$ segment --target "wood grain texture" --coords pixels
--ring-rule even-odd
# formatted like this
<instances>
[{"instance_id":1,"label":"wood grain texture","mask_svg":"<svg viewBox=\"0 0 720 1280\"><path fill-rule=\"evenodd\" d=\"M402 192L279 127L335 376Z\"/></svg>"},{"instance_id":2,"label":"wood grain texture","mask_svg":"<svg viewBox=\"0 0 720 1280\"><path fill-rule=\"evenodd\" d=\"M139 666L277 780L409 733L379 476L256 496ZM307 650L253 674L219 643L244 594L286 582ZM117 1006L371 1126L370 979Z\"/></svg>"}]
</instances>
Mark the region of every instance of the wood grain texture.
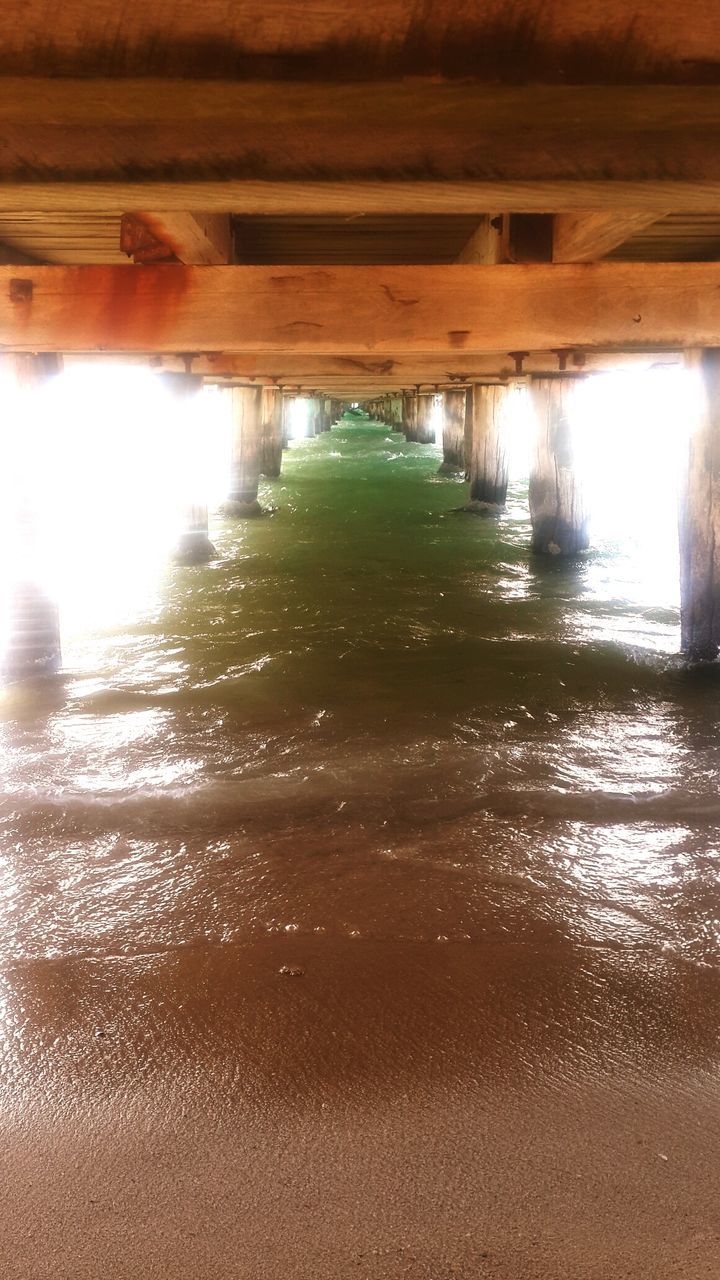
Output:
<instances>
[{"instance_id":1,"label":"wood grain texture","mask_svg":"<svg viewBox=\"0 0 720 1280\"><path fill-rule=\"evenodd\" d=\"M282 391L275 387L263 387L261 393L261 452L260 473L269 478L280 477L282 464Z\"/></svg>"},{"instance_id":2,"label":"wood grain texture","mask_svg":"<svg viewBox=\"0 0 720 1280\"><path fill-rule=\"evenodd\" d=\"M365 385L396 384L401 388L410 388L422 383L445 386L456 382L462 384L496 378L507 379L514 376L514 361L504 351L482 355L470 352L462 355L422 353L412 354L392 353L386 356L339 354L328 355L300 354L291 351L278 353L210 353L193 357L191 369L210 379L235 378L246 381L300 382L313 387L320 382ZM578 351L568 353L568 365L593 372L630 367L646 367L654 363L675 364L682 361L682 353L670 351L622 352ZM530 354L523 363L527 374L555 373L560 369L556 352ZM185 360L167 355L161 358L163 367L183 371ZM132 359L148 361L152 357L144 355Z\"/></svg>"},{"instance_id":3,"label":"wood grain texture","mask_svg":"<svg viewBox=\"0 0 720 1280\"><path fill-rule=\"evenodd\" d=\"M614 181L664 180L720 181L720 101L715 87L658 85L493 85L414 78L380 81L369 91L365 84L246 82L207 80L0 78L0 176L5 181L71 181L239 179L352 181L395 180ZM126 211L169 208L146 200Z\"/></svg>"},{"instance_id":4,"label":"wood grain texture","mask_svg":"<svg viewBox=\"0 0 720 1280\"><path fill-rule=\"evenodd\" d=\"M304 0L301 5L284 0L247 0L238 5L222 0L157 0L151 5L129 0L120 7L105 0L25 0L21 11L10 4L0 11L0 69L27 73L39 65L50 74L159 74L251 75L258 63L273 76L320 74L337 77L377 74L390 65L403 69L499 79L616 80L712 77L720 52L717 12L712 0L692 0L681 9L671 0L610 0L598 5L586 0L521 0L510 6L498 0L436 0L431 4L400 0Z\"/></svg>"},{"instance_id":5,"label":"wood grain texture","mask_svg":"<svg viewBox=\"0 0 720 1280\"><path fill-rule=\"evenodd\" d=\"M232 232L229 214L188 212L175 210L163 213L145 212L136 215L159 241L168 246L179 262L190 265L226 265L233 261Z\"/></svg>"},{"instance_id":6,"label":"wood grain texture","mask_svg":"<svg viewBox=\"0 0 720 1280\"><path fill-rule=\"evenodd\" d=\"M720 647L720 349L688 353L688 363L695 371L702 386L702 407L698 423L690 438L687 475L680 511L681 643L683 651L692 661L715 661Z\"/></svg>"},{"instance_id":7,"label":"wood grain texture","mask_svg":"<svg viewBox=\"0 0 720 1280\"><path fill-rule=\"evenodd\" d=\"M469 441L468 456L468 478L470 482L470 503L490 511L499 511L505 506L509 472L509 459L508 438L509 426L508 401L516 392L505 386L473 385L470 396L468 430Z\"/></svg>"},{"instance_id":8,"label":"wood grain texture","mask_svg":"<svg viewBox=\"0 0 720 1280\"><path fill-rule=\"evenodd\" d=\"M503 233L502 215L485 214L479 221L473 232L464 244L456 259L458 263L477 263L485 265L493 265L502 261Z\"/></svg>"},{"instance_id":9,"label":"wood grain texture","mask_svg":"<svg viewBox=\"0 0 720 1280\"><path fill-rule=\"evenodd\" d=\"M658 220L655 215L646 211L619 211L615 213L560 214L555 216L553 230L553 261L557 263L567 263L591 261L601 258Z\"/></svg>"},{"instance_id":10,"label":"wood grain texture","mask_svg":"<svg viewBox=\"0 0 720 1280\"><path fill-rule=\"evenodd\" d=\"M413 441L417 439L417 425L418 397L416 391L405 391L402 396L402 429L408 441Z\"/></svg>"},{"instance_id":11,"label":"wood grain texture","mask_svg":"<svg viewBox=\"0 0 720 1280\"><path fill-rule=\"evenodd\" d=\"M439 267L303 269L299 268L150 266L136 267L0 267L0 343L7 349L31 351L286 352L325 354L447 353L454 355L502 350L544 351L557 347L646 348L720 345L720 264L649 264L602 263L571 266L538 265L485 267L472 264Z\"/></svg>"},{"instance_id":12,"label":"wood grain texture","mask_svg":"<svg viewBox=\"0 0 720 1280\"><path fill-rule=\"evenodd\" d=\"M261 470L263 449L261 417L262 388L234 387L229 393L232 400L232 440L231 444L230 487L226 508L227 514L238 515L250 513L257 503L258 483Z\"/></svg>"},{"instance_id":13,"label":"wood grain texture","mask_svg":"<svg viewBox=\"0 0 720 1280\"><path fill-rule=\"evenodd\" d=\"M436 394L434 390L432 393L418 393L417 401L416 439L418 443L435 443L435 431L434 414L436 399Z\"/></svg>"},{"instance_id":14,"label":"wood grain texture","mask_svg":"<svg viewBox=\"0 0 720 1280\"><path fill-rule=\"evenodd\" d=\"M449 471L465 471L465 429L467 392L465 387L442 391L442 426L443 469Z\"/></svg>"},{"instance_id":15,"label":"wood grain texture","mask_svg":"<svg viewBox=\"0 0 720 1280\"><path fill-rule=\"evenodd\" d=\"M528 492L532 531L531 549L540 555L575 556L589 547L588 515L583 496L582 478L579 474L573 446L572 405L575 388L572 382L561 379L532 379L530 389L536 420L536 436Z\"/></svg>"},{"instance_id":16,"label":"wood grain texture","mask_svg":"<svg viewBox=\"0 0 720 1280\"><path fill-rule=\"evenodd\" d=\"M116 216L133 209L185 210L195 208L257 216L346 216L416 214L482 216L485 210L539 212L644 210L662 217L669 209L688 214L720 213L720 179L641 178L630 181L607 180L603 177L522 180L492 179L426 180L410 174L402 178L325 180L306 176L292 181L226 177L216 174L178 180L121 177L114 181L91 180L65 172L61 180L7 178L0 186L0 215L25 218L51 215L56 220L80 214L86 218ZM107 261L108 242L105 238L101 261Z\"/></svg>"}]
</instances>

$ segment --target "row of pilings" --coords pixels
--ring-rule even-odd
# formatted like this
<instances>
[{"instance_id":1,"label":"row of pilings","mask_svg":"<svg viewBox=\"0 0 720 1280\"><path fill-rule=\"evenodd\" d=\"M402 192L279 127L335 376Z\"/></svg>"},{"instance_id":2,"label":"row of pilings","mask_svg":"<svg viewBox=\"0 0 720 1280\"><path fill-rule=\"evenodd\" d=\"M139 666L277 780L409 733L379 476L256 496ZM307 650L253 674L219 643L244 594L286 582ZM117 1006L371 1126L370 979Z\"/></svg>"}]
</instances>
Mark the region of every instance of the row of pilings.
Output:
<instances>
[{"instance_id":1,"label":"row of pilings","mask_svg":"<svg viewBox=\"0 0 720 1280\"><path fill-rule=\"evenodd\" d=\"M408 441L435 441L438 416L441 424L443 458L441 472L462 472L471 485L466 510L490 517L503 511L507 496L514 396L530 394L536 431L531 455L528 497L532 530L531 551L539 556L576 557L589 549L589 517L582 476L574 446L571 418L572 392L582 374L529 376L523 383L479 382L432 392L408 391L367 403L365 409L391 428L402 431ZM691 663L716 662L720 648L720 348L688 353L687 364L699 374L700 402L698 414L689 403L688 418L695 419L680 494L679 510L681 611L681 649Z\"/></svg>"},{"instance_id":2,"label":"row of pilings","mask_svg":"<svg viewBox=\"0 0 720 1280\"><path fill-rule=\"evenodd\" d=\"M402 431L408 441L433 442L441 431L443 458L440 469L445 474L463 473L471 486L466 510L483 515L499 514L505 507L509 478L510 440L518 399L528 388L494 382L453 387L440 392L408 392L366 405L368 412L393 429ZM532 550L537 553L558 556L574 556L589 548L588 515L583 493L582 479L574 455L570 416L570 397L576 378L546 377L532 379L529 386L537 426L530 474L529 503L532 528Z\"/></svg>"},{"instance_id":3,"label":"row of pilings","mask_svg":"<svg viewBox=\"0 0 720 1280\"><path fill-rule=\"evenodd\" d=\"M535 437L530 469L529 496L533 552L540 556L574 557L589 548L588 517L580 472L574 452L570 406L576 375L541 375L519 383L494 380L427 392L412 389L364 404L365 412L413 442L434 443L441 433L443 455L441 471L465 476L471 486L465 510L490 517L503 511L508 490L510 442L519 396L529 394L534 411ZM694 361L705 389L701 418L692 437L680 521L680 568L682 607L682 649L692 661L715 661L720 647L720 350L699 352ZM283 450L292 438L311 437L330 430L348 406L340 400L319 394L289 394L277 386L233 385L224 392L230 399L232 421L230 483L222 512L240 518L263 515L258 500L259 480L279 477ZM60 658L56 608L27 580L16 583L8 663L11 676L58 668ZM169 411L196 424L184 437L189 451L203 449L202 418L195 400L204 388L202 376L160 373L170 389ZM213 559L216 553L209 537L207 504L188 500L185 523L175 554L179 563L196 564ZM18 386L29 391L58 372L62 362L47 356L12 356Z\"/></svg>"}]
</instances>

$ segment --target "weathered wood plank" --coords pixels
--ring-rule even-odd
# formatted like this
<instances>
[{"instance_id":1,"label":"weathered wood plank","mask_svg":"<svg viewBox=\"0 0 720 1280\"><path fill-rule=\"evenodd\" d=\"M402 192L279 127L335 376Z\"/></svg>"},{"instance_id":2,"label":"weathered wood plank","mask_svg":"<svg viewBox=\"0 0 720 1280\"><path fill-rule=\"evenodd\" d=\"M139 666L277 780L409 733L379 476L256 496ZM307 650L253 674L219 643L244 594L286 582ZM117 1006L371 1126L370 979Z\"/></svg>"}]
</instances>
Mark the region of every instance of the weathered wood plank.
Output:
<instances>
[{"instance_id":1,"label":"weathered wood plank","mask_svg":"<svg viewBox=\"0 0 720 1280\"><path fill-rule=\"evenodd\" d=\"M287 351L267 353L209 353L192 356L192 371L209 379L236 378L241 381L299 383L315 388L319 383L374 386L396 384L403 389L425 384L444 386L457 382L461 384L516 376L514 361L506 352L480 354L471 352L463 355L422 353L394 353L377 357L370 354L317 354ZM681 351L654 351L612 352L582 351L567 353L568 367L595 372L630 367L646 367L654 363L677 364L685 359ZM529 354L523 366L527 375L557 372L559 367L557 352ZM160 367L181 372L186 368L186 356L163 355L160 359ZM158 367L158 357L144 354L114 357L125 362L151 362ZM86 355L68 356L69 361L86 360Z\"/></svg>"},{"instance_id":2,"label":"weathered wood plank","mask_svg":"<svg viewBox=\"0 0 720 1280\"><path fill-rule=\"evenodd\" d=\"M281 83L270 81L127 79L39 79L0 78L0 175L4 180L84 178L89 181L162 177L190 181L209 172L216 178L391 180L410 175L414 180L578 180L630 181L666 178L720 181L720 99L714 86L630 85L504 85L403 78L380 81L370 93L364 83ZM142 201L141 209L167 207Z\"/></svg>"},{"instance_id":3,"label":"weathered wood plank","mask_svg":"<svg viewBox=\"0 0 720 1280\"><path fill-rule=\"evenodd\" d=\"M526 212L553 212L645 210L659 218L668 212L706 214L720 212L720 179L675 180L644 178L628 181L585 178L510 180L502 178L454 181L367 179L348 176L339 182L303 177L292 181L214 176L170 181L153 179L151 175L133 180L79 179L69 170L60 181L28 180L27 174L0 183L0 212L7 214L117 214L149 207L179 211L195 208L224 213L231 211L248 215L311 215L342 216L421 214L483 215L486 210Z\"/></svg>"},{"instance_id":4,"label":"weathered wood plank","mask_svg":"<svg viewBox=\"0 0 720 1280\"><path fill-rule=\"evenodd\" d=\"M109 74L252 74L259 60L272 75L370 76L390 64L403 70L518 79L611 80L688 78L711 75L720 55L717 9L712 0L695 0L681 8L672 0L638 0L629 8L626 0L542 0L528 0L510 7L495 0L437 0L423 5L408 0L303 0L302 6L287 0L243 0L243 4L228 4L226 0L203 0L202 4L163 0L153 5L126 0L121 9L109 0L65 0L60 6L52 0L25 0L20 18L13 4L0 10L0 42L3 71L32 72L39 64L49 74L86 74L98 68Z\"/></svg>"},{"instance_id":5,"label":"weathered wood plank","mask_svg":"<svg viewBox=\"0 0 720 1280\"><path fill-rule=\"evenodd\" d=\"M301 268L148 266L138 267L0 267L0 345L16 350L204 352L213 351L297 352L320 354L429 352L438 354L522 349L542 352L555 347L671 347L720 345L720 264L640 264L609 262L577 265L390 267Z\"/></svg>"},{"instance_id":6,"label":"weathered wood plank","mask_svg":"<svg viewBox=\"0 0 720 1280\"><path fill-rule=\"evenodd\" d=\"M582 214L569 214L555 215L553 231L553 261L557 263L576 263L594 260L600 258L657 220L656 214L645 211L619 211L615 212L593 212Z\"/></svg>"},{"instance_id":7,"label":"weathered wood plank","mask_svg":"<svg viewBox=\"0 0 720 1280\"><path fill-rule=\"evenodd\" d=\"M448 353L396 353L376 358L370 354L318 355L287 351L283 352L204 353L191 356L192 370L206 378L235 378L246 381L274 382L317 379L351 381L389 378L390 381L404 381L408 387L422 381L447 385L456 382L463 384L488 378L515 376L514 362L507 353L470 353L457 357ZM578 365L587 371L599 371L631 366L642 367L658 362L672 364L683 363L684 351L638 349L631 352L577 351ZM151 362L154 367L183 373L188 362L185 356L135 353L131 355L97 356L104 363L110 360L133 364ZM525 373L553 373L559 370L555 351L529 355L524 362ZM87 356L77 354L68 356L68 363L86 362ZM574 368L571 351L570 368Z\"/></svg>"}]
</instances>

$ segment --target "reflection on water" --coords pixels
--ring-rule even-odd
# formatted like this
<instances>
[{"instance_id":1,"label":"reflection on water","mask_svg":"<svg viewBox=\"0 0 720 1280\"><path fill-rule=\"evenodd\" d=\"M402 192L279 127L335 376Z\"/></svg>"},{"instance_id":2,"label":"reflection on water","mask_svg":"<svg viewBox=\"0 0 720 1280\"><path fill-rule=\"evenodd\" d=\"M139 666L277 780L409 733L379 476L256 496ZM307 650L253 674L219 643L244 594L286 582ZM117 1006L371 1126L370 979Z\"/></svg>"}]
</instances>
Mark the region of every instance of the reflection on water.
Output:
<instances>
[{"instance_id":1,"label":"reflection on water","mask_svg":"<svg viewBox=\"0 0 720 1280\"><path fill-rule=\"evenodd\" d=\"M712 685L684 675L677 658L678 623L674 575L648 572L648 551L599 536L583 566L531 564L523 488L514 488L506 515L497 523L455 513L465 491L456 480L437 477L438 453L377 428L344 425L315 441L296 441L272 490L273 518L210 530L223 558L203 568L155 567L134 601L105 629L72 625L65 637L66 674L59 683L5 690L0 718L0 770L5 798L0 827L0 945L4 955L142 953L289 931L455 942L513 937L545 942L563 936L585 945L671 950L697 962L716 960L720 815L716 778L719 705ZM96 593L104 568L89 556L82 591Z\"/></svg>"}]
</instances>

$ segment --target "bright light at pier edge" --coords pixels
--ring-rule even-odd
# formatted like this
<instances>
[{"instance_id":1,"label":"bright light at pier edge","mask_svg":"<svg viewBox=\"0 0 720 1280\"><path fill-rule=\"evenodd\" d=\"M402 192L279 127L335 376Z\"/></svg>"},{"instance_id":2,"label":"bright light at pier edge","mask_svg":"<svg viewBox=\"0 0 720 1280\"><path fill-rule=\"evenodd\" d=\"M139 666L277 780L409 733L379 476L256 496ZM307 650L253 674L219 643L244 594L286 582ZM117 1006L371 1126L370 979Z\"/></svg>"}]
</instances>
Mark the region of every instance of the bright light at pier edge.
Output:
<instances>
[{"instance_id":1,"label":"bright light at pier edge","mask_svg":"<svg viewBox=\"0 0 720 1280\"><path fill-rule=\"evenodd\" d=\"M180 403L155 374L134 366L73 366L31 394L19 395L9 382L2 387L4 429L0 443L0 502L3 554L0 563L0 589L24 573L40 581L61 604L65 637L128 620L155 602L157 589L182 525L183 509L191 501L219 502L226 492L230 424L228 397L211 389ZM30 550L18 540L18 512L29 512L35 529Z\"/></svg>"},{"instance_id":2,"label":"bright light at pier edge","mask_svg":"<svg viewBox=\"0 0 720 1280\"><path fill-rule=\"evenodd\" d=\"M596 545L601 542L617 556L612 569L614 594L623 598L626 567L634 563L634 598L637 604L679 607L678 509L679 489L685 469L689 436L698 419L701 403L701 389L698 376L677 363L590 377L577 385L575 445L585 484L591 519L591 537ZM603 589L610 587L607 568L603 570ZM638 583L643 597L638 599Z\"/></svg>"},{"instance_id":3,"label":"bright light at pier edge","mask_svg":"<svg viewBox=\"0 0 720 1280\"><path fill-rule=\"evenodd\" d=\"M32 394L21 397L9 381L1 387L4 429L0 438L0 589L24 572L44 583L61 605L64 637L120 623L158 605L157 585L163 580L187 503L207 501L212 513L227 493L230 434L230 393L213 387L180 403L154 373L134 366L74 366ZM642 570L632 576L642 582L643 604L676 605L678 592L676 489L683 468L688 432L700 404L699 380L678 364L591 377L577 385L575 405L575 446L587 477L594 546L604 545L616 559L603 559L602 592L623 596L624 566L630 559ZM526 476L533 433L527 396L517 396L513 432L513 473ZM308 402L298 397L291 408L290 436L297 439L306 435ZM24 512L32 512L36 531L31 544L18 538Z\"/></svg>"},{"instance_id":4,"label":"bright light at pier edge","mask_svg":"<svg viewBox=\"0 0 720 1280\"><path fill-rule=\"evenodd\" d=\"M602 554L591 558L588 570L588 587L598 595L610 596L641 605L674 608L679 605L678 513L679 487L684 473L689 435L698 419L702 401L700 378L679 363L666 363L594 375L577 382L571 404L575 465L582 478L589 513L592 549ZM530 396L520 388L511 405L510 476L517 483L526 482L531 468L534 444L535 422Z\"/></svg>"}]
</instances>

